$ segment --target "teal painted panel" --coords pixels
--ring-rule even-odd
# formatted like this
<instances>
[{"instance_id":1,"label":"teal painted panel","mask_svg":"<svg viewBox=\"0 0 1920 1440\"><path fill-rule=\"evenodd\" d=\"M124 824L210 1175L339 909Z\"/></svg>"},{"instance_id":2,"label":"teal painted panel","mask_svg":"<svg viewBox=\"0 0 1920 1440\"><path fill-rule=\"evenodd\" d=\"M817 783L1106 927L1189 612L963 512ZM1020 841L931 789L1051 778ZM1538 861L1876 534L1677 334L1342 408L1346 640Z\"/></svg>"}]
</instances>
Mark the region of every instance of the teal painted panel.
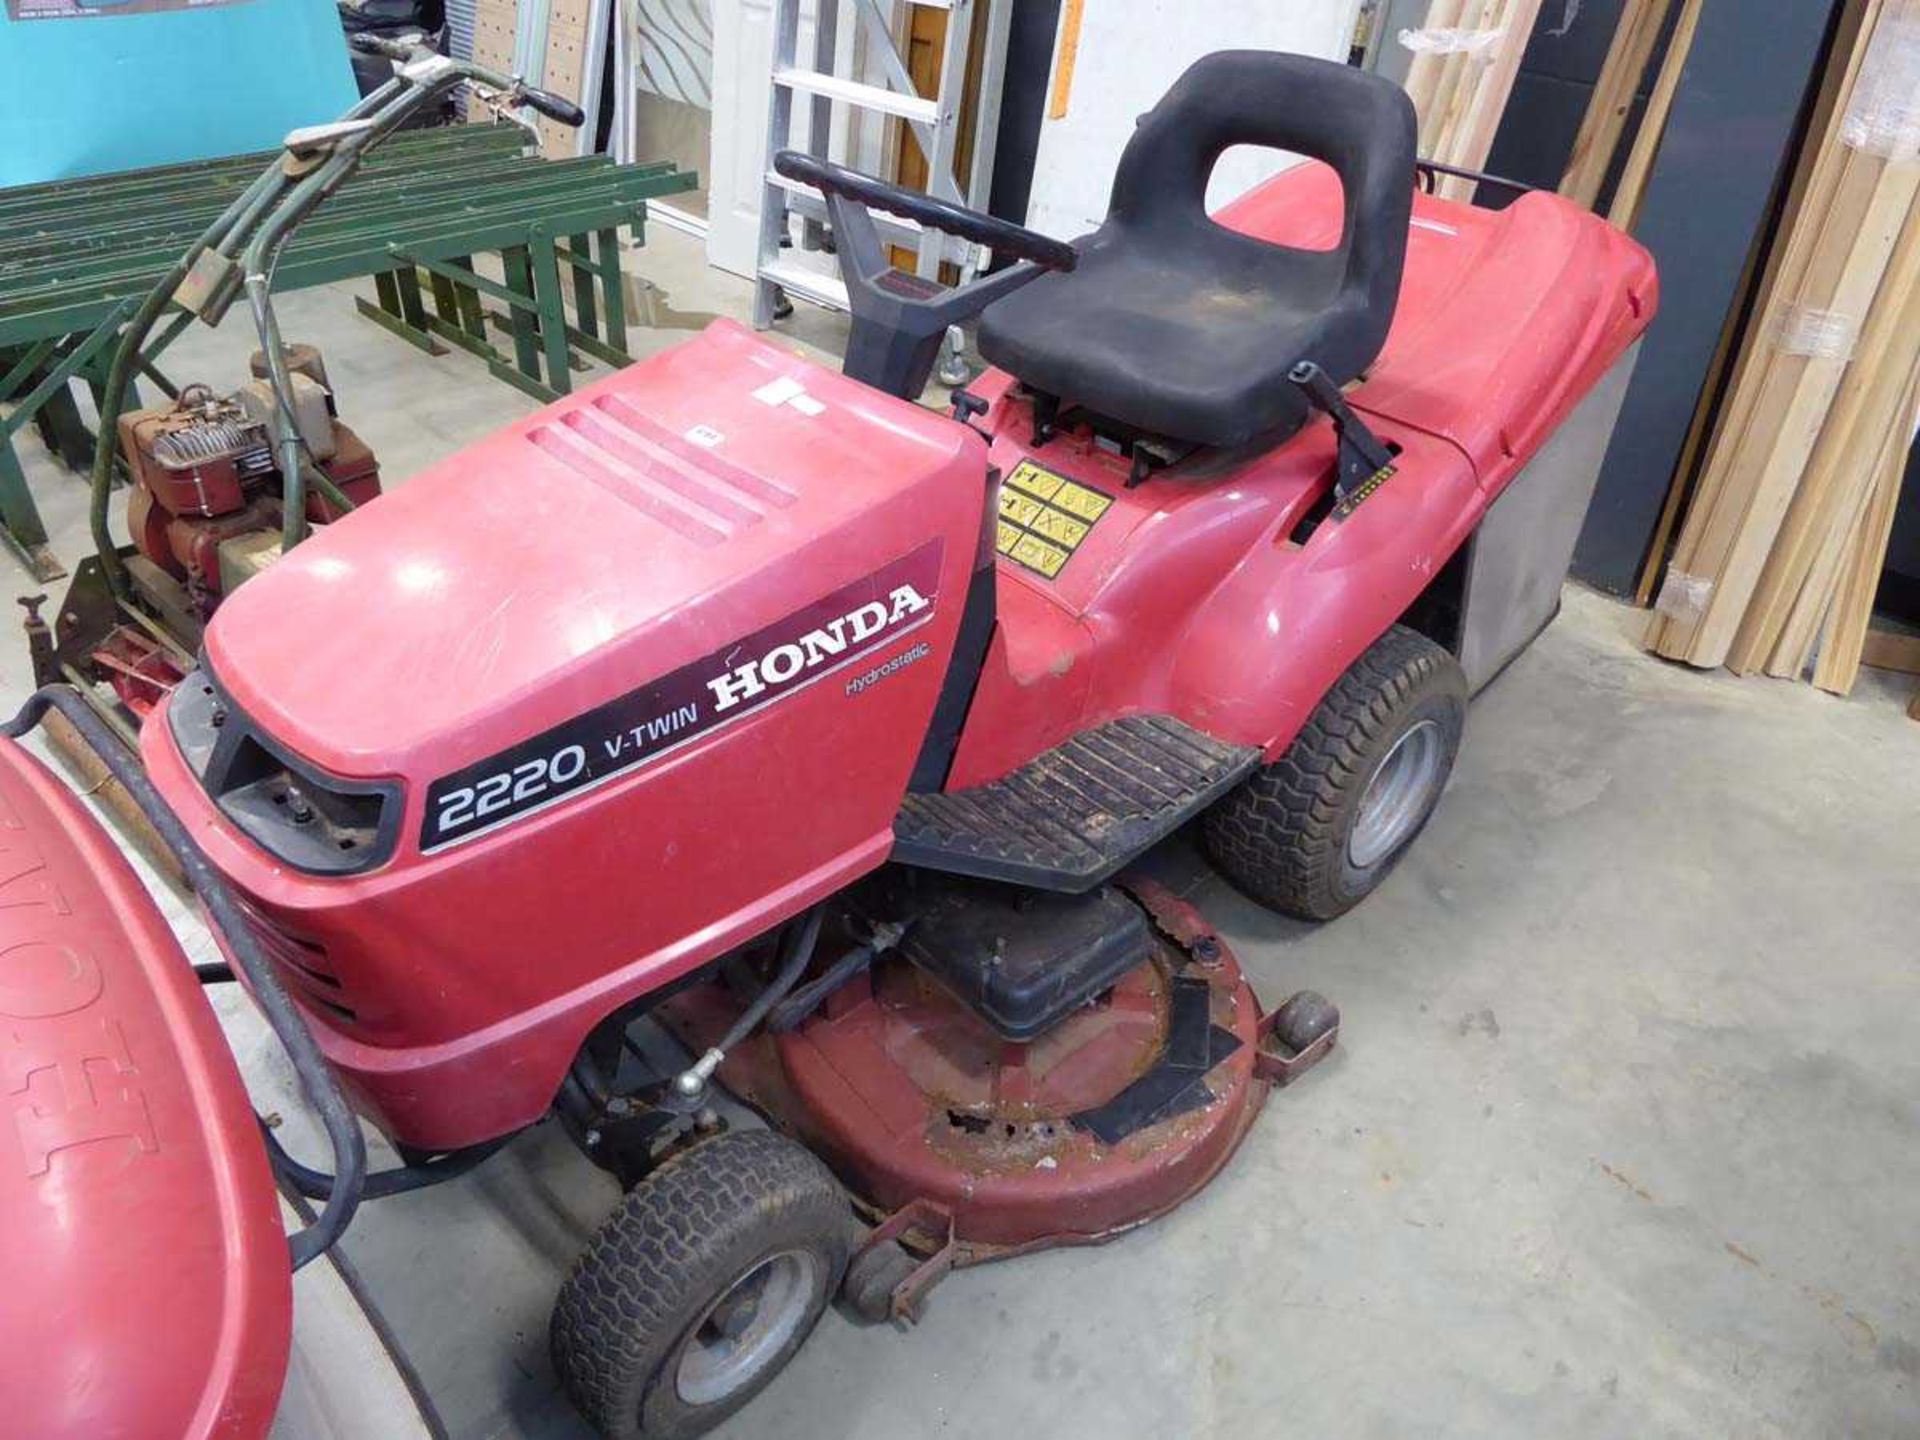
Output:
<instances>
[{"instance_id":1,"label":"teal painted panel","mask_svg":"<svg viewBox=\"0 0 1920 1440\"><path fill-rule=\"evenodd\" d=\"M238 0L190 9L114 14L109 7L83 18L11 19L0 7L0 186L11 186L271 148L292 128L332 120L355 103L357 98L334 0Z\"/></svg>"}]
</instances>

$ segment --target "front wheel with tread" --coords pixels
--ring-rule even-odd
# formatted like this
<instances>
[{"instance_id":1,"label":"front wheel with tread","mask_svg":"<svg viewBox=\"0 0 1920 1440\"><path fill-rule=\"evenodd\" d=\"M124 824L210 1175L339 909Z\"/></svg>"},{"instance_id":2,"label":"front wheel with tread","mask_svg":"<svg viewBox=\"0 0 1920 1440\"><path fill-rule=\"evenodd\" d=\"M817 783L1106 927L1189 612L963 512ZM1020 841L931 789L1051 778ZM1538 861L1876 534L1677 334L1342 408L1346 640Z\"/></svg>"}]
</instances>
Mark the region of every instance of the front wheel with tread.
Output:
<instances>
[{"instance_id":1,"label":"front wheel with tread","mask_svg":"<svg viewBox=\"0 0 1920 1440\"><path fill-rule=\"evenodd\" d=\"M1382 881L1429 818L1451 771L1462 733L1467 700L1466 679L1453 655L1427 637L1397 624L1365 651L1333 685L1280 759L1261 768L1206 816L1205 847L1218 868L1252 899L1284 913L1312 920L1330 920L1356 905Z\"/></svg>"},{"instance_id":2,"label":"front wheel with tread","mask_svg":"<svg viewBox=\"0 0 1920 1440\"><path fill-rule=\"evenodd\" d=\"M767 1130L730 1132L676 1156L635 1186L602 1226L563 1284L554 1308L549 1339L554 1366L573 1403L607 1440L689 1440L718 1424L757 1394L799 1349L841 1283L852 1228L845 1194L825 1167L801 1146Z\"/></svg>"}]
</instances>

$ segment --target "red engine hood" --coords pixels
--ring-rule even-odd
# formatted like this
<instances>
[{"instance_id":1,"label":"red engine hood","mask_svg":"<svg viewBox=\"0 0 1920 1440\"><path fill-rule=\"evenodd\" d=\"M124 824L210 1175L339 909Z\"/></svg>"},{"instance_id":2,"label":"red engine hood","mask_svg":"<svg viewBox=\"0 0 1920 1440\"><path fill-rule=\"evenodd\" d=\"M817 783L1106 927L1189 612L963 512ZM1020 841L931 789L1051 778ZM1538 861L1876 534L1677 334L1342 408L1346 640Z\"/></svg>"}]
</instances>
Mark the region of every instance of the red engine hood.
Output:
<instances>
[{"instance_id":1,"label":"red engine hood","mask_svg":"<svg viewBox=\"0 0 1920 1440\"><path fill-rule=\"evenodd\" d=\"M100 1437L257 1437L270 1425L287 1367L291 1319L289 1258L271 1174L239 1074L189 963L146 891L112 841L62 784L14 741L0 739L0 1106L0 1235L7 1261L0 1291L0 1431L37 1440L96 1440Z\"/></svg>"},{"instance_id":2,"label":"red engine hood","mask_svg":"<svg viewBox=\"0 0 1920 1440\"><path fill-rule=\"evenodd\" d=\"M814 544L907 497L909 482L961 465L982 474L981 442L962 426L830 372L726 320L691 341L624 370L434 465L373 505L327 528L227 600L206 632L212 669L241 707L279 740L330 771L357 776L417 773L487 754L485 737L469 734L482 705L495 736L513 738L745 635L766 620L763 576L804 592Z\"/></svg>"}]
</instances>

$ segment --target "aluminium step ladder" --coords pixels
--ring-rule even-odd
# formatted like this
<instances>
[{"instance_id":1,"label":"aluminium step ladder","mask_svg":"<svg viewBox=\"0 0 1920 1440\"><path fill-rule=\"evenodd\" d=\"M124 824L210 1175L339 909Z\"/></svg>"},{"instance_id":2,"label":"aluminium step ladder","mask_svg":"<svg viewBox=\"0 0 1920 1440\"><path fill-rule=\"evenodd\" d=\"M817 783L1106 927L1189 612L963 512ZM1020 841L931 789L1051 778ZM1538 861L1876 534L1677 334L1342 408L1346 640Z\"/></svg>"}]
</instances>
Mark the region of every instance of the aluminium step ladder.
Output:
<instances>
[{"instance_id":1,"label":"aluminium step ladder","mask_svg":"<svg viewBox=\"0 0 1920 1440\"><path fill-rule=\"evenodd\" d=\"M848 295L839 277L803 263L792 251L824 251L829 243L824 199L816 188L777 175L771 157L782 148L799 149L830 160L833 104L904 124L928 162L928 194L983 210L991 182L1012 0L920 0L921 7L948 11L937 96L919 95L882 0L820 0L810 66L800 63L801 0L774 0L770 106L756 272L754 325L764 329L780 314L783 294L844 311ZM873 217L884 240L915 252L917 274L934 279L943 260L957 264L967 277L981 264L980 246L927 230L911 220L875 212ZM988 6L971 160L965 188L953 176L975 3ZM878 85L835 72L842 4L854 6L870 69L878 69L884 82ZM794 97L803 96L808 107L805 137L794 135ZM803 220L798 238L790 234L789 216Z\"/></svg>"}]
</instances>

